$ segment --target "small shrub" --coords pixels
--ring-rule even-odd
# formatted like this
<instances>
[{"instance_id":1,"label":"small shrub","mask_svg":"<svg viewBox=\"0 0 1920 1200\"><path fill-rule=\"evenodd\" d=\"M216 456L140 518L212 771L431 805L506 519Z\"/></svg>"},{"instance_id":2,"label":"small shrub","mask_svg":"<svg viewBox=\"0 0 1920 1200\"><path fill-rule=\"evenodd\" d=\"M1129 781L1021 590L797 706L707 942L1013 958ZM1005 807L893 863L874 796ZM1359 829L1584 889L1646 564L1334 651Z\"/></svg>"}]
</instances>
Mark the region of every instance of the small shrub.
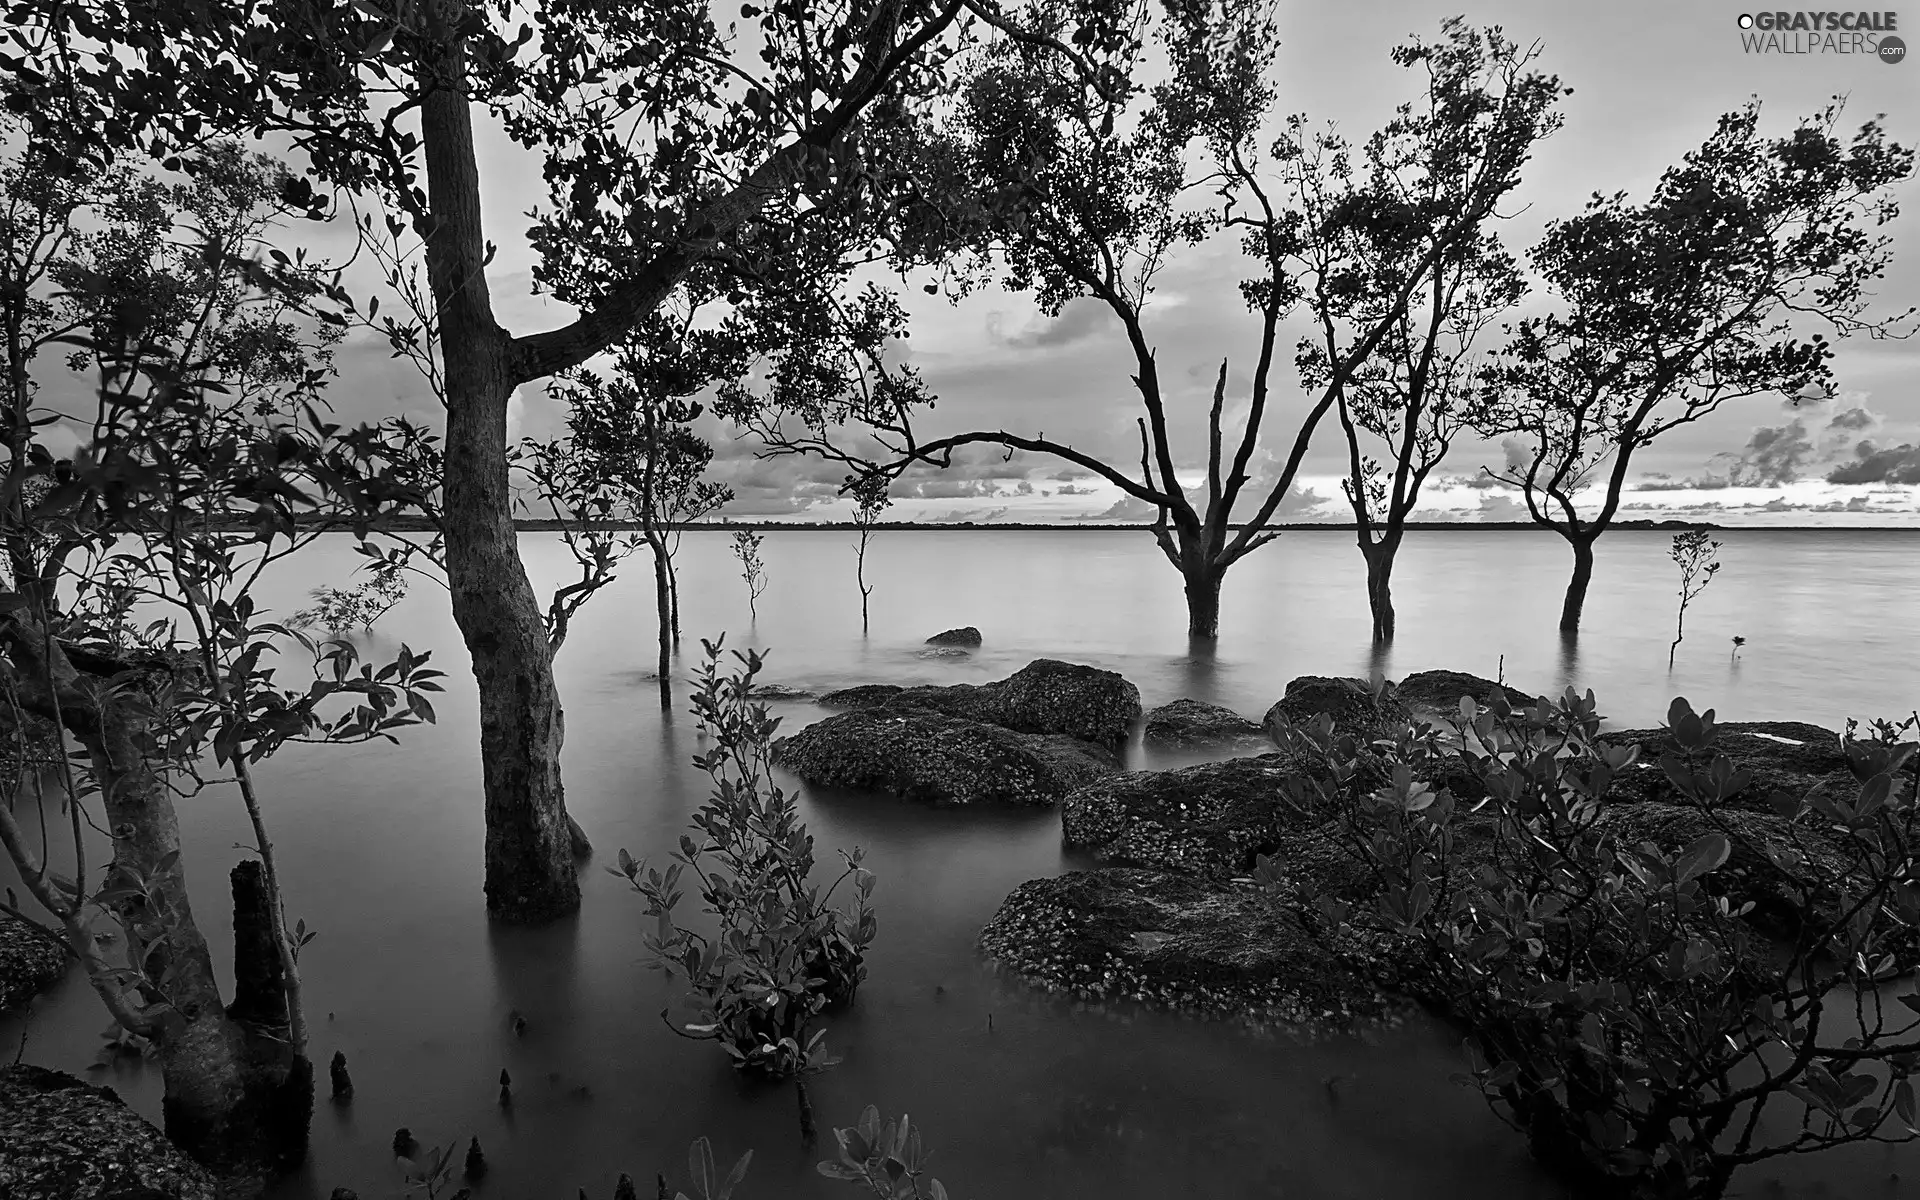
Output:
<instances>
[{"instance_id":1,"label":"small shrub","mask_svg":"<svg viewBox=\"0 0 1920 1200\"><path fill-rule=\"evenodd\" d=\"M1687 607L1704 589L1722 565L1713 557L1722 548L1721 543L1710 539L1705 530L1690 530L1674 535L1669 554L1680 568L1682 577L1676 621L1676 636L1670 646L1669 665L1671 670L1678 646L1683 638L1684 614Z\"/></svg>"},{"instance_id":2,"label":"small shrub","mask_svg":"<svg viewBox=\"0 0 1920 1200\"><path fill-rule=\"evenodd\" d=\"M1606 818L1611 781L1637 765L1639 751L1603 745L1593 698L1568 692L1559 702L1516 711L1497 695L1486 709L1462 700L1459 750L1441 751L1434 729L1410 725L1376 745L1391 772L1377 791L1354 782L1360 748L1325 720L1283 730L1283 745L1326 762L1335 781L1290 780L1291 800L1335 813L1351 851L1371 869L1372 897L1294 897L1301 914L1324 929L1362 930L1405 971L1408 986L1465 1026L1478 1062L1470 1077L1500 1114L1528 1135L1535 1155L1621 1197L1717 1199L1738 1168L1781 1155L1918 1136L1912 1077L1920 1067L1920 999L1881 986L1904 968L1920 913L1920 810L1904 732L1920 722L1877 723L1866 740L1850 725L1843 747L1859 786L1853 796L1774 794L1766 838L1722 810L1722 801L1749 783L1725 755L1713 754L1714 717L1675 699L1667 723L1681 750L1658 765L1700 815L1705 831L1676 852L1614 838ZM1778 940L1746 920L1754 904L1732 902L1723 870L1736 853L1747 870L1769 870L1792 912ZM1485 787L1486 799L1470 807L1428 784L1448 758L1464 763ZM1271 887L1281 876L1270 858L1256 876Z\"/></svg>"},{"instance_id":3,"label":"small shrub","mask_svg":"<svg viewBox=\"0 0 1920 1200\"><path fill-rule=\"evenodd\" d=\"M742 577L749 589L750 616L757 621L757 601L766 586L765 563L759 555L763 537L746 529L733 534L732 549L742 566Z\"/></svg>"},{"instance_id":4,"label":"small shrub","mask_svg":"<svg viewBox=\"0 0 1920 1200\"><path fill-rule=\"evenodd\" d=\"M825 1032L810 1028L820 1012L851 1001L866 972L862 958L878 927L870 902L875 877L861 866L862 851L843 853L844 870L824 891L809 880L814 866L813 840L799 819L793 797L772 783L768 748L780 721L748 697L764 656L733 652L744 668L723 679L717 674L721 643L702 640L706 659L697 675L692 707L714 748L693 760L713 780L714 793L691 818L698 837L684 836L664 873L622 851L612 872L627 879L647 900L647 915L658 922L645 941L654 966L686 978L700 1017L677 1028L687 1036L717 1041L739 1067L777 1080L812 1073L834 1063L820 1047ZM676 925L672 911L682 898L679 882L687 870L696 876L706 911L719 919L719 933L711 938ZM854 896L850 909L832 904L833 893L851 878Z\"/></svg>"}]
</instances>

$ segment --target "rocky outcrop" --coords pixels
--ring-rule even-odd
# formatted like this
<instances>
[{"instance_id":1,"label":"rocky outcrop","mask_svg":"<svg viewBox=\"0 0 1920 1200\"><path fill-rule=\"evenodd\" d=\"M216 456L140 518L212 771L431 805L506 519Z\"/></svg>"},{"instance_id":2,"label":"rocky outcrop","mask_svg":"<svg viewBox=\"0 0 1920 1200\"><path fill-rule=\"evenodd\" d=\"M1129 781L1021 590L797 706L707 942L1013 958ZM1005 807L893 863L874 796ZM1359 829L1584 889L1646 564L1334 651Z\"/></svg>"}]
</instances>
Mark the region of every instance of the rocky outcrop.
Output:
<instances>
[{"instance_id":1,"label":"rocky outcrop","mask_svg":"<svg viewBox=\"0 0 1920 1200\"><path fill-rule=\"evenodd\" d=\"M1083 785L1062 801L1063 841L1070 848L1088 851L1099 863L1213 874L1242 874L1252 869L1256 855L1274 850L1283 832L1316 825L1317 819L1283 797L1283 780L1306 769L1302 761L1278 752L1163 771L1128 772Z\"/></svg>"},{"instance_id":2,"label":"rocky outcrop","mask_svg":"<svg viewBox=\"0 0 1920 1200\"><path fill-rule=\"evenodd\" d=\"M1389 1017L1406 1007L1351 961L1366 955L1345 953L1314 938L1289 907L1248 886L1214 883L1184 873L1114 868L1031 881L1016 888L983 931L980 947L996 964L1041 987L1089 1001L1134 1001L1200 1014L1311 1031Z\"/></svg>"},{"instance_id":3,"label":"rocky outcrop","mask_svg":"<svg viewBox=\"0 0 1920 1200\"><path fill-rule=\"evenodd\" d=\"M902 703L831 716L773 744L772 761L809 783L887 792L910 799L949 805L989 802L1049 806L1078 786L1119 768L1115 756L1101 747L1058 734L1030 734Z\"/></svg>"},{"instance_id":4,"label":"rocky outcrop","mask_svg":"<svg viewBox=\"0 0 1920 1200\"><path fill-rule=\"evenodd\" d=\"M1816 786L1849 799L1858 785L1847 765L1838 734L1817 726L1794 722L1717 722L1713 751L1727 756L1735 767L1750 774L1747 786L1724 800L1725 807L1763 813L1770 812L1769 798L1776 791L1784 791L1799 799ZM1687 804L1660 764L1663 755L1682 752L1665 728L1602 732L1601 741L1619 746L1639 745L1640 764L1619 774L1610 797L1620 803ZM1700 755L1696 767L1704 769L1712 754Z\"/></svg>"},{"instance_id":5,"label":"rocky outcrop","mask_svg":"<svg viewBox=\"0 0 1920 1200\"><path fill-rule=\"evenodd\" d=\"M138 1197L142 1200L214 1200L215 1181L130 1108L109 1088L92 1086L75 1077L23 1063L0 1070L0 1192L10 1200L99 1200L110 1197Z\"/></svg>"},{"instance_id":6,"label":"rocky outcrop","mask_svg":"<svg viewBox=\"0 0 1920 1200\"><path fill-rule=\"evenodd\" d=\"M1261 725L1225 707L1182 697L1145 713L1143 737L1145 746L1161 749L1196 749L1231 746L1246 742L1263 740L1267 734Z\"/></svg>"},{"instance_id":7,"label":"rocky outcrop","mask_svg":"<svg viewBox=\"0 0 1920 1200\"><path fill-rule=\"evenodd\" d=\"M1138 689L1115 672L1049 659L1038 659L1006 679L982 685L916 686L911 688L882 684L867 685L831 692L820 698L821 705L834 708L915 707L1031 734L1061 734L1111 747L1123 747L1142 711Z\"/></svg>"},{"instance_id":8,"label":"rocky outcrop","mask_svg":"<svg viewBox=\"0 0 1920 1200\"><path fill-rule=\"evenodd\" d=\"M970 652L966 649L954 646L935 646L917 651L915 657L923 659L962 659L970 657Z\"/></svg>"},{"instance_id":9,"label":"rocky outcrop","mask_svg":"<svg viewBox=\"0 0 1920 1200\"><path fill-rule=\"evenodd\" d=\"M927 638L925 644L931 646L961 647L968 648L979 647L983 640L981 633L976 627L968 626L943 631Z\"/></svg>"},{"instance_id":10,"label":"rocky outcrop","mask_svg":"<svg viewBox=\"0 0 1920 1200\"><path fill-rule=\"evenodd\" d=\"M1411 716L1407 706L1400 700L1390 683L1377 698L1367 681L1358 679L1303 676L1289 682L1284 695L1266 713L1263 723L1269 733L1276 733L1281 716L1296 724L1304 724L1323 714L1332 718L1336 732L1351 735L1365 742L1380 736L1394 723Z\"/></svg>"},{"instance_id":11,"label":"rocky outcrop","mask_svg":"<svg viewBox=\"0 0 1920 1200\"><path fill-rule=\"evenodd\" d=\"M69 960L63 947L33 925L9 913L0 912L0 1012L23 1003L50 987L63 975Z\"/></svg>"},{"instance_id":12,"label":"rocky outcrop","mask_svg":"<svg viewBox=\"0 0 1920 1200\"><path fill-rule=\"evenodd\" d=\"M1458 720L1460 698L1470 697L1484 707L1495 694L1502 694L1513 708L1529 708L1537 705L1540 698L1495 681L1463 672L1433 670L1411 674L1394 685L1394 695L1416 718L1445 727L1443 722Z\"/></svg>"}]
</instances>

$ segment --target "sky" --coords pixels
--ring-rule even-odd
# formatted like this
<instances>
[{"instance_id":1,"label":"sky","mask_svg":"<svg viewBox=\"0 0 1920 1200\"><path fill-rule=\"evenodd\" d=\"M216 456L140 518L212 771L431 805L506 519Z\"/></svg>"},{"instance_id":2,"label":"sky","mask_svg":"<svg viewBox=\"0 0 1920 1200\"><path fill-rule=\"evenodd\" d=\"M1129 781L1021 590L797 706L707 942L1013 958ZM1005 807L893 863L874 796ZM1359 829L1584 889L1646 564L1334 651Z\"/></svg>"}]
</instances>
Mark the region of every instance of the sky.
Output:
<instances>
[{"instance_id":1,"label":"sky","mask_svg":"<svg viewBox=\"0 0 1920 1200\"><path fill-rule=\"evenodd\" d=\"M1411 34L1434 38L1444 17L1459 14L1541 48L1539 65L1575 91L1561 102L1566 125L1538 148L1501 224L1501 237L1517 255L1533 244L1546 220L1573 214L1595 190L1644 198L1662 171L1710 134L1717 116L1759 96L1766 130L1781 133L1837 95L1847 96L1846 131L1883 112L1892 137L1908 146L1920 139L1920 62L1887 63L1870 54L1750 54L1743 44L1737 0L1615 0L1602 4L1373 0L1363 6L1292 2L1281 7L1278 110L1334 120L1356 142L1388 117L1411 80L1387 55ZM1640 451L1621 517L1696 518L1724 524L1920 526L1920 336L1904 341L1842 340L1837 347L1835 400L1794 408L1771 396L1741 401ZM1086 300L1048 321L1025 295L989 289L955 305L909 285L901 294L911 318L911 339L901 348L940 400L915 429L923 439L974 427L1046 435L1119 463L1138 462L1130 354L1116 324ZM1256 329L1235 288L1242 259L1230 243L1185 250L1166 264L1142 320L1158 360L1186 468L1203 463L1202 423L1219 363L1228 362L1228 414L1244 404ZM932 521L1062 521L1145 519L1152 514L1108 483L1046 457L988 452L900 480L891 517ZM545 200L538 164L496 132L482 129L481 170L489 238L501 247L490 278L498 319L515 334L563 324L571 311L531 295L526 213ZM758 458L756 443L716 426L714 475L737 493L724 516L832 521L852 511L835 493L845 471L818 461ZM342 350L336 409L352 418L404 413L439 424L420 380L381 343L353 341ZM1524 520L1517 493L1488 485L1479 468L1505 462L1500 445L1457 442L1415 514L1420 520ZM1298 487L1280 509L1287 521L1350 519L1339 491L1346 444L1330 420L1313 443ZM1880 285L1878 307L1891 313L1920 303L1920 182L1909 180L1899 192L1906 212L1884 230L1894 238L1894 265ZM1273 373L1278 399L1260 446L1267 459L1284 454L1308 405L1285 354ZM535 385L515 396L514 433L544 435L564 430L565 409ZM1894 18L1909 40L1920 41L1920 6Z\"/></svg>"}]
</instances>

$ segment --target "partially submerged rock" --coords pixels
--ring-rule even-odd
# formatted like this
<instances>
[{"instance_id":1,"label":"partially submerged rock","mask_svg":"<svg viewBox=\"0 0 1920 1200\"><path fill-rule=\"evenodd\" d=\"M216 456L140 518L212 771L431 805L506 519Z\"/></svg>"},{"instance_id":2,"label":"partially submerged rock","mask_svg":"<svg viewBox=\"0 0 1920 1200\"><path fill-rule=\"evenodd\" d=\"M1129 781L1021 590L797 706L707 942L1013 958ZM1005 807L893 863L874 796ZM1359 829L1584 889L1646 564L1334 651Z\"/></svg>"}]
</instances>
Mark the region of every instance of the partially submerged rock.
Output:
<instances>
[{"instance_id":1,"label":"partially submerged rock","mask_svg":"<svg viewBox=\"0 0 1920 1200\"><path fill-rule=\"evenodd\" d=\"M954 805L988 802L1049 806L1081 784L1119 769L1115 756L1100 747L1065 736L1021 733L991 724L906 705L861 709L829 717L772 744L772 761L812 784L884 791L915 800Z\"/></svg>"},{"instance_id":2,"label":"partially submerged rock","mask_svg":"<svg viewBox=\"0 0 1920 1200\"><path fill-rule=\"evenodd\" d=\"M1769 797L1778 790L1799 798L1818 785L1830 794L1851 799L1858 784L1847 765L1838 734L1817 726L1794 722L1716 722L1716 736L1708 751L1695 753L1695 769L1704 770L1716 753L1726 755L1736 768L1750 773L1748 786L1722 801L1725 807L1770 813ZM1620 773L1610 795L1617 802L1687 803L1660 764L1663 755L1682 753L1667 729L1637 729L1602 733L1601 741L1620 746L1639 745L1641 764Z\"/></svg>"},{"instance_id":3,"label":"partially submerged rock","mask_svg":"<svg viewBox=\"0 0 1920 1200\"><path fill-rule=\"evenodd\" d=\"M777 701L812 699L816 694L809 689L776 683L754 684L749 691L750 699Z\"/></svg>"},{"instance_id":4,"label":"partially submerged rock","mask_svg":"<svg viewBox=\"0 0 1920 1200\"><path fill-rule=\"evenodd\" d=\"M1238 874L1251 870L1257 854L1274 850L1282 831L1313 824L1315 820L1282 797L1283 780L1304 770L1304 764L1288 755L1271 753L1162 771L1127 772L1085 784L1062 801L1063 841L1067 847L1090 851L1097 862L1211 874Z\"/></svg>"},{"instance_id":5,"label":"partially submerged rock","mask_svg":"<svg viewBox=\"0 0 1920 1200\"><path fill-rule=\"evenodd\" d=\"M1110 747L1123 747L1142 711L1138 689L1115 672L1051 659L1037 659L1006 679L982 685L917 686L909 688L884 684L864 685L832 692L820 698L822 706L857 709L880 706L912 706L1026 733L1066 735Z\"/></svg>"},{"instance_id":6,"label":"partially submerged rock","mask_svg":"<svg viewBox=\"0 0 1920 1200\"><path fill-rule=\"evenodd\" d=\"M22 1004L52 986L65 972L69 959L63 947L33 925L9 913L0 912L0 1012Z\"/></svg>"},{"instance_id":7,"label":"partially submerged rock","mask_svg":"<svg viewBox=\"0 0 1920 1200\"><path fill-rule=\"evenodd\" d=\"M944 631L927 638L925 644L931 646L968 647L979 647L983 640L981 632L975 627L967 626Z\"/></svg>"},{"instance_id":8,"label":"partially submerged rock","mask_svg":"<svg viewBox=\"0 0 1920 1200\"><path fill-rule=\"evenodd\" d=\"M916 658L927 659L958 659L970 657L970 652L966 649L955 646L936 646L921 650L916 653Z\"/></svg>"},{"instance_id":9,"label":"partially submerged rock","mask_svg":"<svg viewBox=\"0 0 1920 1200\"><path fill-rule=\"evenodd\" d=\"M1113 868L1029 881L1012 892L981 934L980 946L998 965L1039 986L1090 1001L1129 1000L1201 1015L1287 1025L1303 1031L1348 1026L1359 1020L1384 1018L1405 1006L1338 953L1314 938L1289 907L1247 886L1211 881L1183 873Z\"/></svg>"},{"instance_id":10,"label":"partially submerged rock","mask_svg":"<svg viewBox=\"0 0 1920 1200\"><path fill-rule=\"evenodd\" d=\"M1278 718L1283 716L1295 724L1305 724L1324 713L1332 718L1337 733L1353 735L1364 743L1384 734L1391 725L1408 717L1410 713L1389 682L1377 698L1367 681L1359 679L1303 676L1289 682L1283 697L1267 710L1263 723L1266 729L1277 736Z\"/></svg>"},{"instance_id":11,"label":"partially submerged rock","mask_svg":"<svg viewBox=\"0 0 1920 1200\"><path fill-rule=\"evenodd\" d=\"M1185 697L1160 706L1146 713L1143 736L1145 745L1156 748L1177 749L1221 747L1266 738L1263 726L1226 707Z\"/></svg>"},{"instance_id":12,"label":"partially submerged rock","mask_svg":"<svg viewBox=\"0 0 1920 1200\"><path fill-rule=\"evenodd\" d=\"M152 1200L214 1200L215 1180L123 1102L112 1089L90 1085L70 1075L20 1063L0 1070L0 1197L10 1200L87 1200L123 1196Z\"/></svg>"},{"instance_id":13,"label":"partially submerged rock","mask_svg":"<svg viewBox=\"0 0 1920 1200\"><path fill-rule=\"evenodd\" d=\"M1540 698L1501 683L1468 673L1442 670L1430 670L1409 675L1394 686L1394 695L1416 718L1445 728L1445 722L1458 720L1459 702L1463 697L1471 697L1479 705L1486 706L1496 694L1503 695L1511 707L1518 708L1536 707Z\"/></svg>"}]
</instances>

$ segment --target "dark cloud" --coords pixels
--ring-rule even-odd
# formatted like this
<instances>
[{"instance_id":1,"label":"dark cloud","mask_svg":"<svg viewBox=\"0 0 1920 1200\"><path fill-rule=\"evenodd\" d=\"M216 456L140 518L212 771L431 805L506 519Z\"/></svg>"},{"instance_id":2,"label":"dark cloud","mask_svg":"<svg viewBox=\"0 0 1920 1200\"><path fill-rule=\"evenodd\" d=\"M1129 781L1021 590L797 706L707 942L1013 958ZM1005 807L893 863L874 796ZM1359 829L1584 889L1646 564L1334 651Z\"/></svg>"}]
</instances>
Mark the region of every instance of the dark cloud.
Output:
<instances>
[{"instance_id":1,"label":"dark cloud","mask_svg":"<svg viewBox=\"0 0 1920 1200\"><path fill-rule=\"evenodd\" d=\"M1832 470L1826 477L1828 482L1838 484L1868 484L1875 483L1920 484L1920 447L1908 444L1886 449L1876 448L1872 442L1862 440L1855 449L1855 459Z\"/></svg>"},{"instance_id":2,"label":"dark cloud","mask_svg":"<svg viewBox=\"0 0 1920 1200\"><path fill-rule=\"evenodd\" d=\"M1080 487L1072 483L1066 483L1059 488L1055 494L1060 495L1082 495L1091 494L1098 489L1091 486Z\"/></svg>"},{"instance_id":3,"label":"dark cloud","mask_svg":"<svg viewBox=\"0 0 1920 1200\"><path fill-rule=\"evenodd\" d=\"M1827 428L1831 430L1843 430L1856 431L1870 427L1878 423L1878 417L1863 406L1856 406L1837 413L1829 422Z\"/></svg>"},{"instance_id":4,"label":"dark cloud","mask_svg":"<svg viewBox=\"0 0 1920 1200\"><path fill-rule=\"evenodd\" d=\"M1800 478L1802 470L1816 454L1816 448L1804 418L1797 417L1783 426L1765 426L1755 429L1747 443L1737 455L1728 471L1729 481L1736 486L1778 486Z\"/></svg>"},{"instance_id":5,"label":"dark cloud","mask_svg":"<svg viewBox=\"0 0 1920 1200\"><path fill-rule=\"evenodd\" d=\"M1717 490L1733 486L1728 479L1710 474L1703 476L1678 479L1661 473L1649 472L1646 477L1634 485L1631 490L1645 492L1706 490Z\"/></svg>"},{"instance_id":6,"label":"dark cloud","mask_svg":"<svg viewBox=\"0 0 1920 1200\"><path fill-rule=\"evenodd\" d=\"M990 336L1004 345L1018 349L1034 349L1064 346L1082 341L1103 331L1112 323L1112 313L1104 303L1095 299L1081 298L1069 302L1058 317L1009 334L1003 331L999 314L990 314L987 321L987 330Z\"/></svg>"}]
</instances>

